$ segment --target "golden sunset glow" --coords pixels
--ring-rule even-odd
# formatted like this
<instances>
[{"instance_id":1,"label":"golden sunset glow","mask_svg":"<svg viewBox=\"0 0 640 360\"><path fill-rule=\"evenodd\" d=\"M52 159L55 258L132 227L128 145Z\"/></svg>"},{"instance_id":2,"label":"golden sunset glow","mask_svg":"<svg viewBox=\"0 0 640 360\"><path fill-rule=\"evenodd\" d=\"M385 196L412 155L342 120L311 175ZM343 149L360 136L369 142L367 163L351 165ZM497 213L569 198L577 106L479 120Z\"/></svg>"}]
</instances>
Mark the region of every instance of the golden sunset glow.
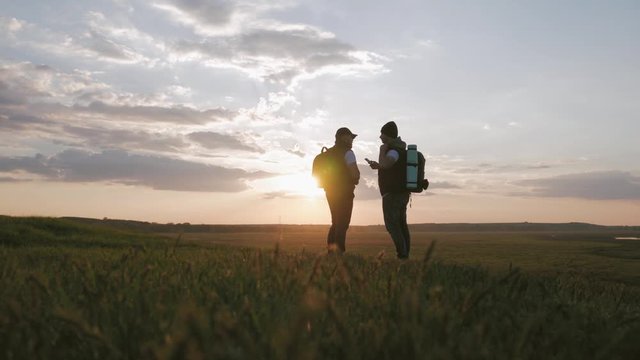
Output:
<instances>
[{"instance_id":1,"label":"golden sunset glow","mask_svg":"<svg viewBox=\"0 0 640 360\"><path fill-rule=\"evenodd\" d=\"M271 193L277 193L281 196L286 197L320 198L320 197L324 196L324 191L318 187L315 179L309 174L299 173L295 174L278 176L255 182L257 186L262 192Z\"/></svg>"}]
</instances>

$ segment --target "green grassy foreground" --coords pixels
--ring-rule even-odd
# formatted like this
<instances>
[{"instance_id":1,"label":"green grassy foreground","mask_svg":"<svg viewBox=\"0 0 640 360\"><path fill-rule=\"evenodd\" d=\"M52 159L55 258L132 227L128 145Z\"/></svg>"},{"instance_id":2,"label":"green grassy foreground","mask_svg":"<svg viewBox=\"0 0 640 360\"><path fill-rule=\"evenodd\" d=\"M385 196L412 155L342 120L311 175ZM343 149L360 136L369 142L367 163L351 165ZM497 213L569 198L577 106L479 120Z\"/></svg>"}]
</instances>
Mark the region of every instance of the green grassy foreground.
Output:
<instances>
[{"instance_id":1,"label":"green grassy foreground","mask_svg":"<svg viewBox=\"0 0 640 360\"><path fill-rule=\"evenodd\" d=\"M422 259L404 262L357 255L339 257L225 246L200 246L170 239L132 233L56 219L0 217L0 359L58 358L63 359L395 359L636 359L640 354L640 297L637 287L616 283L595 282L576 273L552 277L511 269L498 272L475 266L451 265L437 261L438 245L426 250Z\"/></svg>"}]
</instances>

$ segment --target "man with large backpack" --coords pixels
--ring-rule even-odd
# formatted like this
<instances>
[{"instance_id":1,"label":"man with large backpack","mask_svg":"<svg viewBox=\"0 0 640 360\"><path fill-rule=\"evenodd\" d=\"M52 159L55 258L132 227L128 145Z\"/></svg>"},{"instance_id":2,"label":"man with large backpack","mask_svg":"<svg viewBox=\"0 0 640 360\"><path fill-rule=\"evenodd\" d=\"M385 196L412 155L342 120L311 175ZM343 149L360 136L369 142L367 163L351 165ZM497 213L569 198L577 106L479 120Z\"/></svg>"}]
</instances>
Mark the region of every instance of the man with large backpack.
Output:
<instances>
[{"instance_id":1,"label":"man with large backpack","mask_svg":"<svg viewBox=\"0 0 640 360\"><path fill-rule=\"evenodd\" d=\"M332 223L327 237L328 249L329 253L337 252L342 254L345 250L346 233L349 227L352 213L355 187L359 182L360 174L352 147L353 140L357 135L352 133L348 128L342 127L335 133L335 145L318 155L314 161L312 173L316 178L320 186L324 188L331 214Z\"/></svg>"},{"instance_id":2,"label":"man with large backpack","mask_svg":"<svg viewBox=\"0 0 640 360\"><path fill-rule=\"evenodd\" d=\"M380 138L382 142L377 162L367 160L371 168L378 171L378 179L379 189L382 196L383 210L385 226L395 244L398 259L408 259L410 250L410 235L407 222L407 207L410 197L410 192L406 186L407 153L406 144L398 135L398 128L394 122L390 121L381 128Z\"/></svg>"}]
</instances>

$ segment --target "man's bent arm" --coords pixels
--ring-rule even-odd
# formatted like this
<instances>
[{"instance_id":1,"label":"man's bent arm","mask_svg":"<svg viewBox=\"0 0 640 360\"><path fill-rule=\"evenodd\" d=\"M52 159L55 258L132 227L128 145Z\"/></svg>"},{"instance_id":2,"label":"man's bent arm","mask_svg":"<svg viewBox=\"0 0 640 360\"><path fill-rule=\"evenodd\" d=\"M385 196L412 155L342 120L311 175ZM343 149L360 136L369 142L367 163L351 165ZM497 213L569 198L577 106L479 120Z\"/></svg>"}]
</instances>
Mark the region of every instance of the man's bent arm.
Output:
<instances>
[{"instance_id":1,"label":"man's bent arm","mask_svg":"<svg viewBox=\"0 0 640 360\"><path fill-rule=\"evenodd\" d=\"M349 171L354 184L356 185L359 183L360 173L356 163L353 163L348 165Z\"/></svg>"},{"instance_id":2,"label":"man's bent arm","mask_svg":"<svg viewBox=\"0 0 640 360\"><path fill-rule=\"evenodd\" d=\"M380 147L379 160L378 166L381 169L387 170L393 166L397 160L393 157L388 155L387 154L388 147L384 145Z\"/></svg>"}]
</instances>

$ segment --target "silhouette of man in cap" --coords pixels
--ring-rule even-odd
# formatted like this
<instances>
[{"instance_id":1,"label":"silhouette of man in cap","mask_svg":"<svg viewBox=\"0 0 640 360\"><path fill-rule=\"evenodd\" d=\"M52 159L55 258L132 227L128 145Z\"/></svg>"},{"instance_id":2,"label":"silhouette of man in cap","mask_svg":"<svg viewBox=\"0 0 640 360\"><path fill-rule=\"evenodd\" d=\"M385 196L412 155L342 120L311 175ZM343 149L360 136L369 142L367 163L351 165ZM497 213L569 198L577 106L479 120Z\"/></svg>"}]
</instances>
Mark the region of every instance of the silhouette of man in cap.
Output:
<instances>
[{"instance_id":1,"label":"silhouette of man in cap","mask_svg":"<svg viewBox=\"0 0 640 360\"><path fill-rule=\"evenodd\" d=\"M349 227L352 214L355 186L359 183L360 173L357 166L355 154L352 150L353 139L358 136L345 127L341 127L336 131L335 138L335 145L327 150L330 154L334 170L329 183L324 188L327 200L330 210L332 223L327 237L328 249L329 253L337 252L342 254L345 250L346 233Z\"/></svg>"}]
</instances>

